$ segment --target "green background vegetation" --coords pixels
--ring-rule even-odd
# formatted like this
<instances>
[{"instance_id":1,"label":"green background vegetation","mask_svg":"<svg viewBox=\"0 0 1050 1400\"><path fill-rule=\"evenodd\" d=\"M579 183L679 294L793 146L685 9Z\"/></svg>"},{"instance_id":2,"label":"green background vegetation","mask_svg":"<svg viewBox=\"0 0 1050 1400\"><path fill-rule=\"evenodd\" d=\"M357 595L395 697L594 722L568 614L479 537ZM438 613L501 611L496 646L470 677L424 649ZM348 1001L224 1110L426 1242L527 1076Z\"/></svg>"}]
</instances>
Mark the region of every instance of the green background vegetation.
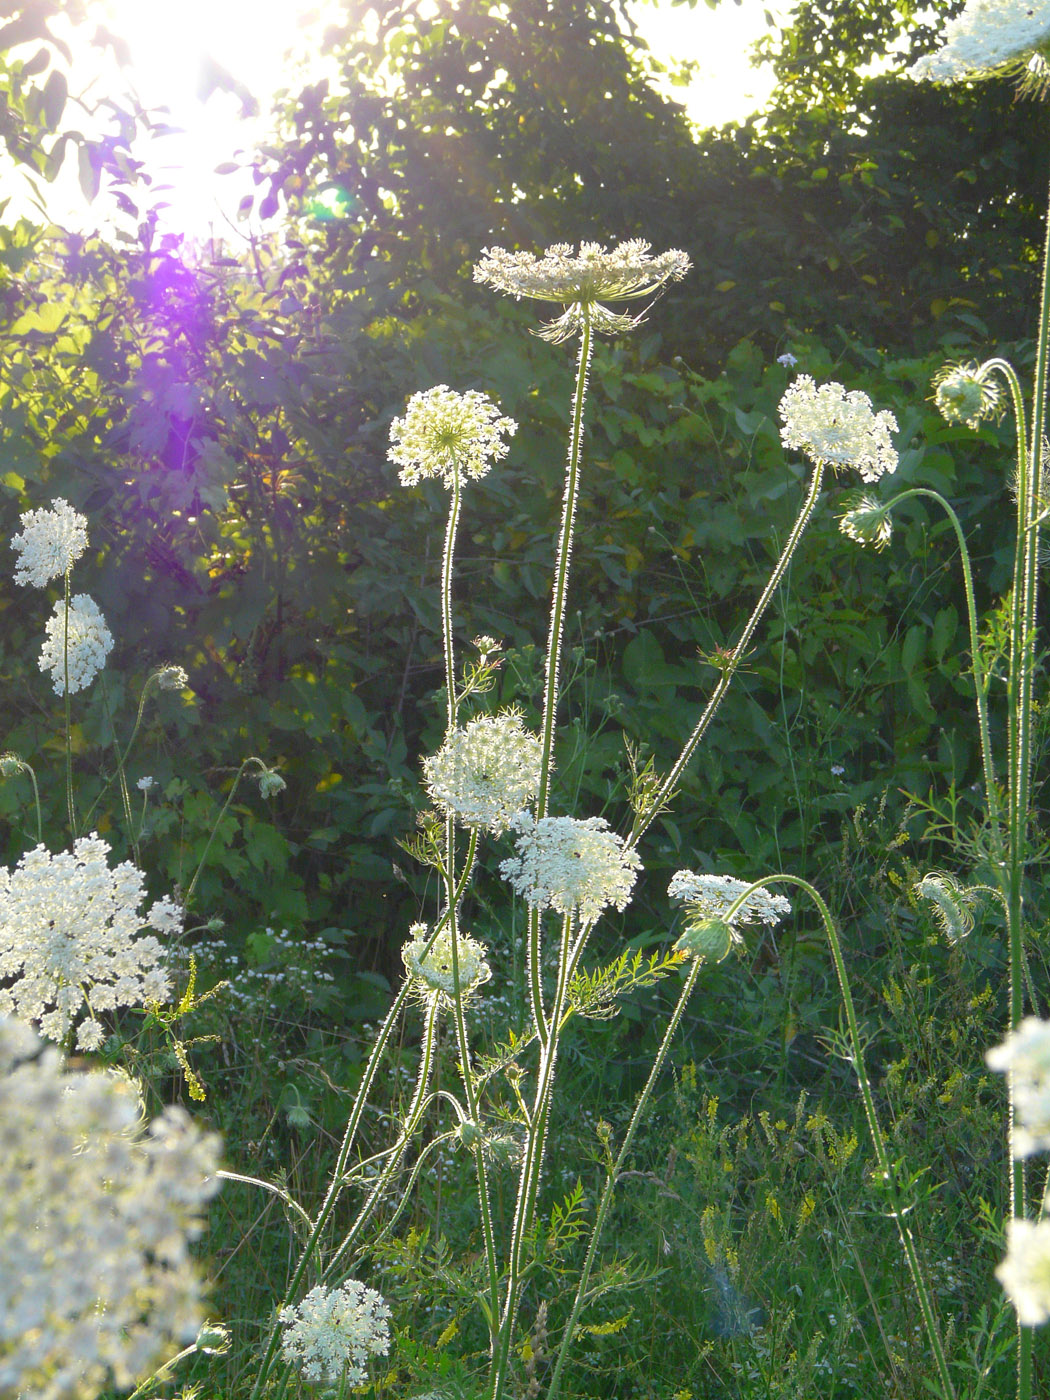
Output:
<instances>
[{"instance_id":1,"label":"green background vegetation","mask_svg":"<svg viewBox=\"0 0 1050 1400\"><path fill-rule=\"evenodd\" d=\"M795 354L799 371L861 389L898 416L899 484L934 486L955 502L971 541L980 603L990 609L1007 582L1013 546L1007 430L946 428L926 398L944 360L1007 353L1024 377L1030 362L1050 127L1003 82L943 90L864 71L879 55L924 53L937 32L907 4L803 0L792 25L766 41L779 81L768 112L741 125L699 133L647 81L655 63L603 0L469 0L424 20L411 0L383 4L377 41L358 36L354 3L327 39L343 82L305 86L278 105L273 140L255 155L258 211L282 218L266 239L196 252L157 231L148 176L127 145L143 114L118 112L110 139L87 143L72 130L47 22L75 5L38 0L0 32L0 133L10 156L47 178L68 143L78 146L84 190L123 209L128 233L110 239L21 221L0 228L0 536L13 535L21 511L62 495L90 517L91 547L73 582L97 599L117 642L105 678L75 704L75 757L82 810L97 795L149 669L164 661L185 666L193 692L151 706L134 773L159 780L142 857L158 895L190 877L237 766L251 752L279 766L288 788L265 805L249 783L230 806L196 892L194 914L223 920L227 946L270 989L247 1034L235 1008L209 1012L221 1041L196 1052L214 1114L249 1171L281 1166L309 1197L406 937L433 893L399 846L423 805L418 760L442 739L438 574L445 502L437 486L404 492L385 456L389 423L411 393L436 383L487 390L521 426L507 461L466 495L456 590L458 640L491 634L509 649L496 697L536 714L567 418L572 353L530 337L535 310L475 287L470 268L482 248L641 237L689 252L695 271L665 294L632 338L598 348L592 375L556 801L566 810L624 821L625 738L666 766L718 674L702 657L734 641L796 515L806 469L781 449L775 412ZM1001 1105L981 1060L1002 1022L1003 954L991 914L963 952L938 946L907 888L914 871L953 863L953 841L983 809L956 544L944 520L909 503L884 555L862 552L839 535L833 481L730 696L670 815L652 828L636 901L598 933L605 952L667 945L666 879L681 865L754 876L782 869L813 879L842 919L886 1117L921 1178L921 1213L955 1267L937 1283L961 1351L997 1345L996 1238L979 1221L998 1188ZM921 1394L922 1350L872 1182L848 1069L827 1052L836 994L814 920L805 915L706 977L675 1055L676 1082L638 1155L639 1186L608 1244L640 1272L628 1306L617 1293L572 1382L581 1396ZM0 591L1 740L41 773L48 832L62 831L60 704L35 666L46 603L11 584ZM389 1294L418 1311L416 1368L449 1368L443 1324L477 1329L441 1242L469 1237L469 1211L451 1173L388 1259ZM572 1044L567 1093L622 1126L669 993L656 987ZM232 1187L218 1208L219 1302L257 1320L283 1282L284 1248L246 1237L259 1205ZM334 984L281 981L288 958L266 929L323 943ZM570 1109L556 1149L593 1193L602 1157L596 1134ZM28 786L0 785L0 843L9 864L29 845ZM514 1014L513 959L499 911L479 902L473 932L505 948ZM128 841L116 810L100 827L122 856ZM574 1236L549 1252L552 1295Z\"/></svg>"}]
</instances>

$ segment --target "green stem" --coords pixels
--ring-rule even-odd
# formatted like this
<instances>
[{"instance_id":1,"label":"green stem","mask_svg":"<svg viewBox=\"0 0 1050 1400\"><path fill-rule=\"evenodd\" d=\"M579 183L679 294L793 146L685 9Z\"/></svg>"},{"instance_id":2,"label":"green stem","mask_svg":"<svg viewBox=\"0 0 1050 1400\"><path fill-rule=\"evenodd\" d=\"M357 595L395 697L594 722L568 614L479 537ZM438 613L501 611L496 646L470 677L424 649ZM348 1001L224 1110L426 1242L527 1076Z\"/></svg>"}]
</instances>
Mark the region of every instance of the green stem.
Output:
<instances>
[{"instance_id":1,"label":"green stem","mask_svg":"<svg viewBox=\"0 0 1050 1400\"><path fill-rule=\"evenodd\" d=\"M64 690L65 762L65 770L68 820L72 842L76 840L76 823L73 792L71 735L71 707L69 677L69 621L71 601L70 590L71 568L66 571L64 578L64 622L63 645Z\"/></svg>"},{"instance_id":2,"label":"green stem","mask_svg":"<svg viewBox=\"0 0 1050 1400\"><path fill-rule=\"evenodd\" d=\"M891 1160L879 1122L864 1058L861 1037L838 933L825 903L817 890L805 880L796 876L780 874L756 883L740 896L736 908L755 890L776 884L791 884L805 891L816 905L827 935L848 1026L852 1064L856 1074L882 1183L890 1204L890 1212L895 1222L918 1300L944 1400L955 1400L955 1391L934 1310L930 1289L921 1267L914 1239L908 1225L897 1182L896 1168ZM732 910L725 915L728 921L732 916Z\"/></svg>"},{"instance_id":3,"label":"green stem","mask_svg":"<svg viewBox=\"0 0 1050 1400\"><path fill-rule=\"evenodd\" d=\"M652 800L636 816L631 833L626 843L628 847L634 847L673 794L678 782L716 713L730 685L734 672L744 657L752 635L783 577L816 505L823 476L823 467L819 462L815 468L809 491L775 567L736 645L726 660L722 674L701 716L672 768L663 780Z\"/></svg>"},{"instance_id":4,"label":"green stem","mask_svg":"<svg viewBox=\"0 0 1050 1400\"><path fill-rule=\"evenodd\" d=\"M259 757L250 756L242 761L233 780L228 796L220 811L209 836L183 901L184 908L188 910L194 893L204 868L206 860L224 818L231 805L241 779L248 765L255 763L263 773L269 770Z\"/></svg>"},{"instance_id":5,"label":"green stem","mask_svg":"<svg viewBox=\"0 0 1050 1400\"><path fill-rule=\"evenodd\" d=\"M954 530L960 550L967 610L975 694L986 798L993 841L993 855L998 873L1001 868L1003 855L1001 818L987 711L989 680L981 652L970 557L964 533L957 514L945 498L937 491L925 488L910 488L893 497L886 506L887 513L901 502L911 497L924 497L935 501L943 508Z\"/></svg>"},{"instance_id":6,"label":"green stem","mask_svg":"<svg viewBox=\"0 0 1050 1400\"><path fill-rule=\"evenodd\" d=\"M547 1389L546 1400L556 1400L563 1368L573 1341L576 1324L587 1297L587 1289L594 1263L600 1238L622 1168L654 1086L662 1070L671 1042L688 1002L702 965L702 959L694 959L681 993L669 1021L646 1083L639 1097L614 1164L609 1172L597 1210L571 1313L563 1332L552 1376Z\"/></svg>"}]
</instances>

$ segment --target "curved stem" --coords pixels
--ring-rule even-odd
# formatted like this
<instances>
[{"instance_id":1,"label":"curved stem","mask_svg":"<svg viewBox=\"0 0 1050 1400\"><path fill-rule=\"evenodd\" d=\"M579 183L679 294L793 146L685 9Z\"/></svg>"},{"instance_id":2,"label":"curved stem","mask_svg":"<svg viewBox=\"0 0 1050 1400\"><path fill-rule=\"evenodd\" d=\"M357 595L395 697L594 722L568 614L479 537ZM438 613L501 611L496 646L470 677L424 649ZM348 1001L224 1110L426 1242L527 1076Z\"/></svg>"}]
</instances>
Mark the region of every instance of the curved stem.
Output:
<instances>
[{"instance_id":1,"label":"curved stem","mask_svg":"<svg viewBox=\"0 0 1050 1400\"><path fill-rule=\"evenodd\" d=\"M196 887L202 873L206 860L217 834L223 818L231 805L241 778L249 764L255 764L264 772L268 771L266 765L258 757L250 756L242 761L233 780L228 796L217 817L207 841L183 901L184 907L188 910Z\"/></svg>"},{"instance_id":2,"label":"curved stem","mask_svg":"<svg viewBox=\"0 0 1050 1400\"><path fill-rule=\"evenodd\" d=\"M751 637L782 579L816 505L823 476L823 468L818 462L805 500L775 567L736 645L726 660L722 674L702 714L675 763L646 807L636 815L632 830L626 842L627 847L634 847L670 798L682 774L696 750L730 686L733 674L744 657Z\"/></svg>"},{"instance_id":3,"label":"curved stem","mask_svg":"<svg viewBox=\"0 0 1050 1400\"><path fill-rule=\"evenodd\" d=\"M1001 821L987 709L989 681L981 653L970 557L963 529L956 513L947 500L937 491L926 488L910 488L893 497L886 506L887 511L910 497L924 497L935 501L943 508L955 532L959 546L963 573L968 622L985 790L994 845L993 854L997 869L1001 873L1003 854Z\"/></svg>"}]
</instances>

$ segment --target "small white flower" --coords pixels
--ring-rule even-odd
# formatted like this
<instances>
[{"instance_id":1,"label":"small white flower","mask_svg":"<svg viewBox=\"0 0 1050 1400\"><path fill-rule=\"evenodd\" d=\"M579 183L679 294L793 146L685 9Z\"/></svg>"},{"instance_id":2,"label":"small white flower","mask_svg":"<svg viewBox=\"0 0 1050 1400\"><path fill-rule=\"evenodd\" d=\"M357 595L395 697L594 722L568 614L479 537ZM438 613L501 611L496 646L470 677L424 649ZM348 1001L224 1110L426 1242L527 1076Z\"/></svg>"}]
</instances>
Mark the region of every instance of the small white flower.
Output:
<instances>
[{"instance_id":1,"label":"small white flower","mask_svg":"<svg viewBox=\"0 0 1050 1400\"><path fill-rule=\"evenodd\" d=\"M1014 1305L1020 1324L1030 1326L1040 1325L1050 1319L1050 1219L1037 1222L1020 1219L1007 1221L1007 1254L996 1270L996 1275Z\"/></svg>"},{"instance_id":2,"label":"small white flower","mask_svg":"<svg viewBox=\"0 0 1050 1400\"><path fill-rule=\"evenodd\" d=\"M791 368L798 364L798 358L790 352L786 352L777 357L777 363L785 367Z\"/></svg>"},{"instance_id":3,"label":"small white flower","mask_svg":"<svg viewBox=\"0 0 1050 1400\"><path fill-rule=\"evenodd\" d=\"M296 1366L305 1380L313 1384L337 1385L345 1374L348 1390L357 1387L364 1380L369 1357L388 1353L390 1309L380 1294L355 1280L347 1280L338 1288L328 1289L320 1285L310 1290L296 1307L282 1307L279 1316L282 1327L282 1350L286 1361Z\"/></svg>"},{"instance_id":4,"label":"small white flower","mask_svg":"<svg viewBox=\"0 0 1050 1400\"><path fill-rule=\"evenodd\" d=\"M895 416L889 411L873 412L870 398L861 391L847 391L835 381L818 387L810 375L799 375L782 396L779 409L782 420L781 439L785 447L801 450L815 462L834 467L853 466L865 481L873 482L896 469L898 456L890 441L889 432L898 428Z\"/></svg>"},{"instance_id":5,"label":"small white flower","mask_svg":"<svg viewBox=\"0 0 1050 1400\"><path fill-rule=\"evenodd\" d=\"M448 1006L454 1002L457 983L462 999L466 998L491 978L491 970L485 959L486 948L469 936L460 934L455 941L456 976L453 975L453 938L447 927L440 931L429 950L425 952L431 934L425 924L415 924L410 927L410 939L402 948L402 958L406 969L424 1000L437 993L441 1005Z\"/></svg>"},{"instance_id":6,"label":"small white flower","mask_svg":"<svg viewBox=\"0 0 1050 1400\"><path fill-rule=\"evenodd\" d=\"M846 771L844 766L839 764L835 764L831 766L830 773L836 777L844 775L845 771Z\"/></svg>"},{"instance_id":7,"label":"small white flower","mask_svg":"<svg viewBox=\"0 0 1050 1400\"><path fill-rule=\"evenodd\" d=\"M81 594L71 597L68 620L68 665L70 694L87 687L102 669L113 645L113 638L98 607L88 595ZM40 671L51 671L55 693L65 695L66 655L66 615L64 599L55 603L54 615L46 623L47 636L38 661Z\"/></svg>"},{"instance_id":8,"label":"small white flower","mask_svg":"<svg viewBox=\"0 0 1050 1400\"><path fill-rule=\"evenodd\" d=\"M178 691L185 690L189 684L189 678L187 673L182 667L175 665L167 665L160 668L156 673L156 681L159 689L169 691Z\"/></svg>"},{"instance_id":9,"label":"small white flower","mask_svg":"<svg viewBox=\"0 0 1050 1400\"><path fill-rule=\"evenodd\" d=\"M155 779L151 776L144 776L135 783L137 788L144 793L148 793L155 785Z\"/></svg>"},{"instance_id":10,"label":"small white flower","mask_svg":"<svg viewBox=\"0 0 1050 1400\"><path fill-rule=\"evenodd\" d=\"M982 77L1001 69L1019 69L1032 57L1046 56L1050 40L1050 3L1046 0L968 0L961 13L946 22L941 49L919 59L909 70L913 77L941 82L952 82L969 77Z\"/></svg>"},{"instance_id":11,"label":"small white flower","mask_svg":"<svg viewBox=\"0 0 1050 1400\"><path fill-rule=\"evenodd\" d=\"M424 778L432 801L445 812L452 812L465 827L483 827L497 835L505 830L513 817L535 799L539 787L542 747L539 738L526 730L520 713L509 709L494 716L481 715L448 735L438 753L423 760Z\"/></svg>"},{"instance_id":12,"label":"small white flower","mask_svg":"<svg viewBox=\"0 0 1050 1400\"><path fill-rule=\"evenodd\" d=\"M505 457L510 448L504 438L512 437L518 426L512 419L502 416L497 405L486 394L476 391L457 393L443 384L411 396L404 416L391 422L389 460L401 468L399 479L403 485L410 486L427 477L440 477L449 488L456 478L478 479L488 472L492 463Z\"/></svg>"},{"instance_id":13,"label":"small white flower","mask_svg":"<svg viewBox=\"0 0 1050 1400\"><path fill-rule=\"evenodd\" d=\"M64 576L85 550L87 543L87 520L60 497L53 502L51 509L40 509L27 512L21 516L22 534L14 537L11 543L20 557L14 576L17 583L45 587L52 579Z\"/></svg>"},{"instance_id":14,"label":"small white flower","mask_svg":"<svg viewBox=\"0 0 1050 1400\"><path fill-rule=\"evenodd\" d=\"M537 820L523 811L509 824L520 833L515 846L519 856L501 862L500 872L532 907L542 911L549 908L566 915L576 909L582 922L593 922L609 904L622 911L628 903L641 863L635 849L628 848L603 818L576 819L565 817L547 817Z\"/></svg>"},{"instance_id":15,"label":"small white flower","mask_svg":"<svg viewBox=\"0 0 1050 1400\"><path fill-rule=\"evenodd\" d=\"M276 770L267 769L258 775L260 794L265 800L274 796L285 790L286 784L284 780Z\"/></svg>"},{"instance_id":16,"label":"small white flower","mask_svg":"<svg viewBox=\"0 0 1050 1400\"><path fill-rule=\"evenodd\" d=\"M673 876L668 888L669 897L684 902L694 917L723 920L733 903L751 884L728 875L696 874L684 868ZM773 925L791 912L791 905L786 898L761 888L752 892L732 917L732 925L760 922Z\"/></svg>"},{"instance_id":17,"label":"small white flower","mask_svg":"<svg viewBox=\"0 0 1050 1400\"><path fill-rule=\"evenodd\" d=\"M633 238L608 249L595 242L582 242L577 255L571 244L550 245L541 257L528 252L511 252L499 247L484 250L474 270L474 280L514 296L564 303L568 308L559 318L546 324L536 333L555 344L571 337L588 324L593 330L616 335L630 330L644 319L644 313L636 317L609 312L603 303L630 300L651 296L669 280L680 280L691 267L689 257L679 249L653 256L648 241Z\"/></svg>"},{"instance_id":18,"label":"small white flower","mask_svg":"<svg viewBox=\"0 0 1050 1400\"><path fill-rule=\"evenodd\" d=\"M1001 1045L988 1049L985 1059L993 1070L1010 1074L1014 1098L1015 1118L1012 1134L1012 1154L1017 1159L1050 1148L1050 1022L1029 1016L1023 1020Z\"/></svg>"}]
</instances>

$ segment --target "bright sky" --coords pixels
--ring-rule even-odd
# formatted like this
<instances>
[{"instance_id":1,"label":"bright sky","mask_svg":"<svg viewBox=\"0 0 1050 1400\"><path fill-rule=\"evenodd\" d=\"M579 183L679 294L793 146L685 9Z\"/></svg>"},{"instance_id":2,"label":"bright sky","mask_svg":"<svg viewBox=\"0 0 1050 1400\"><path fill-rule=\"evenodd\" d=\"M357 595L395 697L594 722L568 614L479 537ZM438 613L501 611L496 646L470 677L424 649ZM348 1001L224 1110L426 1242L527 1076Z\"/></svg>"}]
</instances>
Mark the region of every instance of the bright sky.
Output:
<instances>
[{"instance_id":1,"label":"bright sky","mask_svg":"<svg viewBox=\"0 0 1050 1400\"><path fill-rule=\"evenodd\" d=\"M185 132L155 141L149 158L156 183L170 185L165 228L201 237L230 234L239 198L253 188L249 178L215 176L214 167L249 149L255 139L265 139L268 98L289 79L284 56L289 49L302 50L304 34L329 0L152 0L95 0L100 20L129 46L132 64L122 71L113 66L96 80L90 94L97 100L130 83L145 106L170 108L169 122ZM766 29L765 11L782 17L791 10L788 1L724 0L714 12L699 0L695 8L634 0L631 10L642 33L658 58L669 61L696 56L703 60L695 81L688 89L667 89L701 126L743 118L760 106L771 90L771 76L748 66L748 48ZM45 190L51 216L71 227L94 226L108 219L104 195L87 211L79 193L74 161L69 160L56 183ZM207 61L221 65L259 101L260 117L247 119L240 101L230 92L216 91L202 104L198 93ZM69 78L72 92L80 92L99 70L98 56L80 50ZM15 177L0 166L0 199L14 192ZM5 215L29 212L29 204L16 193ZM77 126L82 116L71 103L65 121Z\"/></svg>"}]
</instances>

